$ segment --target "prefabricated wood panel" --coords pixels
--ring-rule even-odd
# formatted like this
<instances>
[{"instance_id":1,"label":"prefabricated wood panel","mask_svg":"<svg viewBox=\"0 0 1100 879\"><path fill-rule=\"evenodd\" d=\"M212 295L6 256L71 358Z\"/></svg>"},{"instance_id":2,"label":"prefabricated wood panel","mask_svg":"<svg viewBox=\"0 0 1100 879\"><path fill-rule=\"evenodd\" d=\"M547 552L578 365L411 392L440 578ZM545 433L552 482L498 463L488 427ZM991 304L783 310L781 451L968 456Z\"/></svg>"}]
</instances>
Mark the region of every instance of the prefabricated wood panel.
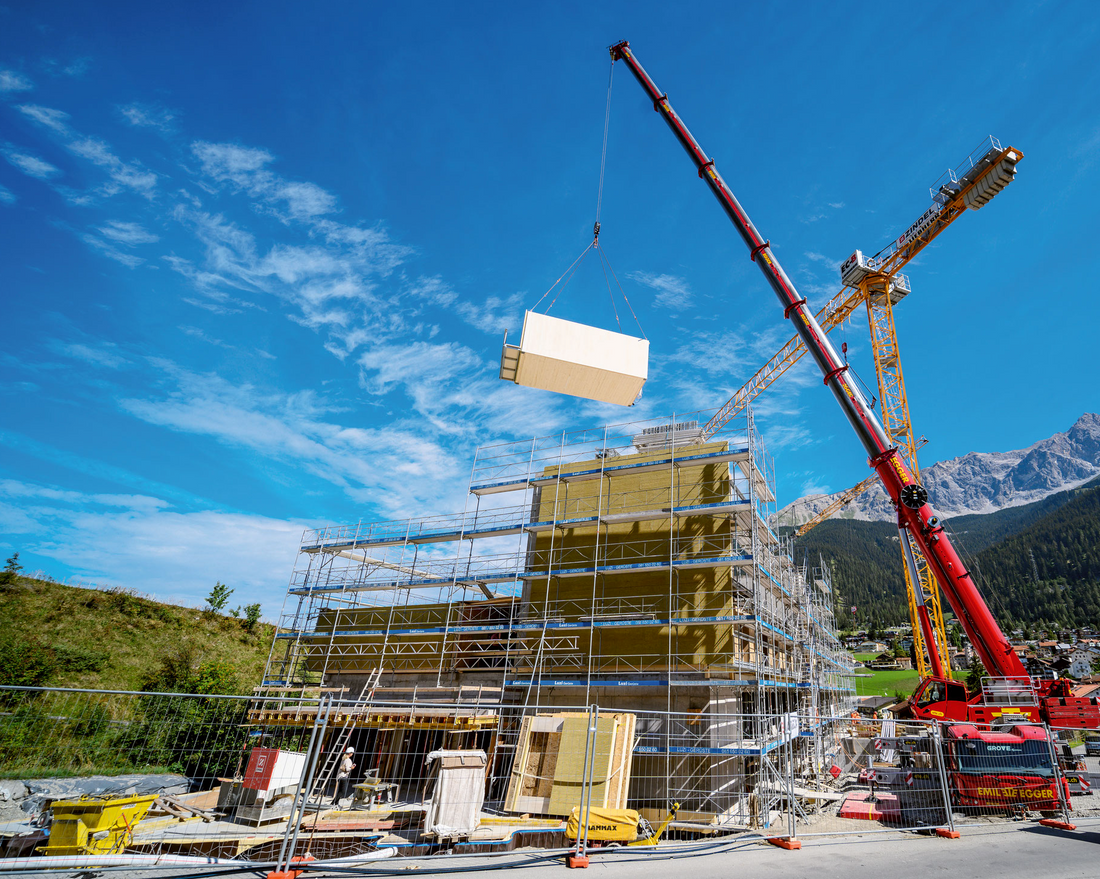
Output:
<instances>
[{"instance_id":1,"label":"prefabricated wood panel","mask_svg":"<svg viewBox=\"0 0 1100 879\"><path fill-rule=\"evenodd\" d=\"M505 811L524 813L547 814L564 720L561 716L535 716L523 718L517 742L517 751L505 800Z\"/></svg>"},{"instance_id":2,"label":"prefabricated wood panel","mask_svg":"<svg viewBox=\"0 0 1100 879\"><path fill-rule=\"evenodd\" d=\"M629 405L636 400L648 375L649 341L529 311L525 315L514 382L522 385L605 402Z\"/></svg>"},{"instance_id":3,"label":"prefabricated wood panel","mask_svg":"<svg viewBox=\"0 0 1100 879\"><path fill-rule=\"evenodd\" d=\"M585 784L585 752L589 734L589 717L582 716L567 716L564 723L548 813L552 815L568 815L573 808L582 804L582 794ZM587 774L591 781L591 806L602 808L607 807L607 795L611 750L618 724L617 717L600 717L597 722L595 740L591 748L592 765Z\"/></svg>"},{"instance_id":4,"label":"prefabricated wood panel","mask_svg":"<svg viewBox=\"0 0 1100 879\"><path fill-rule=\"evenodd\" d=\"M528 593L533 617L545 612L571 621L587 612L596 613L623 597L624 611L642 607L658 618L674 617L681 621L673 626L602 627L580 636L578 651L544 650L539 656L542 673L568 673L576 667L578 655L602 673L635 674L644 671L727 671L733 663L745 661L738 632L733 624L691 623L691 617L728 617L744 613L753 595L739 584L740 571L730 566L653 572L641 568L587 576L529 580ZM564 526L535 536L533 557L539 565L564 568L643 561L667 559L669 540L674 536L681 550L688 553L727 544L731 553L741 552L737 530L740 519L728 514L699 514L671 519L664 517L629 519L632 511L713 504L742 498L730 473L737 465L729 461L709 462L628 471L601 479L566 480L536 493L537 522L566 521L596 516L623 517L599 525ZM730 452L729 442L723 440L674 450L666 448L644 451L628 458L634 463ZM599 468L599 461L585 460L544 468L542 476L562 475ZM529 669L535 658L519 655L513 658L516 668ZM613 467L620 459L606 461Z\"/></svg>"},{"instance_id":5,"label":"prefabricated wood panel","mask_svg":"<svg viewBox=\"0 0 1100 879\"><path fill-rule=\"evenodd\" d=\"M505 801L505 810L513 812L567 816L574 806L578 806L584 786L584 756L588 733L588 715L584 713L563 713L556 715L524 718L520 729L517 754ZM593 807L625 808L629 792L635 719L633 714L600 714L597 725L591 774Z\"/></svg>"}]
</instances>

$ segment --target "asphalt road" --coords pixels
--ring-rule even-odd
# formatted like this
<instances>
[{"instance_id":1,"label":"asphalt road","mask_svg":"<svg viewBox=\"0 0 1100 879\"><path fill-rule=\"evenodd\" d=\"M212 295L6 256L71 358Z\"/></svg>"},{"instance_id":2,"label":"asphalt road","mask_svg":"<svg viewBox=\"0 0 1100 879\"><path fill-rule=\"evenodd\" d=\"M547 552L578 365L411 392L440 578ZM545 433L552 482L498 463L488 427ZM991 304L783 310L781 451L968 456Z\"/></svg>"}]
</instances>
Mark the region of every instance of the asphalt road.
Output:
<instances>
[{"instance_id":1,"label":"asphalt road","mask_svg":"<svg viewBox=\"0 0 1100 879\"><path fill-rule=\"evenodd\" d=\"M1078 819L1076 831L1063 831L1030 823L967 828L957 840L892 831L845 837L803 838L800 851L786 851L753 838L741 837L720 845L620 849L592 855L587 871L569 871L577 879L632 879L643 876L658 879L726 879L745 876L757 879L905 879L1019 877L1042 879L1095 879L1100 876L1100 818ZM512 879L548 879L553 873L562 876L566 869L560 856L549 858L542 851L529 851L494 857L399 858L378 862L363 870L308 870L302 878L358 875L439 875L452 872L487 874L500 871ZM263 876L267 873L201 867L190 870L91 870L49 874L84 879L147 879L151 877L196 877Z\"/></svg>"}]
</instances>

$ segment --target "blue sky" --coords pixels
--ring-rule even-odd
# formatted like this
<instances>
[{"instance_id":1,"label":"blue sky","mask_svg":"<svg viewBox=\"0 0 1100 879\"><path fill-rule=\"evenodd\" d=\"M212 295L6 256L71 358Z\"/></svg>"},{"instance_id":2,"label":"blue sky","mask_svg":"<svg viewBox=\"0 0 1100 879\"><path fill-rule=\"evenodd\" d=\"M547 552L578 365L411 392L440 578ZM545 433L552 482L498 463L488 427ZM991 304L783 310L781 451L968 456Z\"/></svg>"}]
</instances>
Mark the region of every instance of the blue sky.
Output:
<instances>
[{"instance_id":1,"label":"blue sky","mask_svg":"<svg viewBox=\"0 0 1100 879\"><path fill-rule=\"evenodd\" d=\"M1100 141L1100 18L1093 3L956 4L727 3L686 7L652 4L153 3L13 4L0 11L0 414L0 552L19 551L26 568L197 605L219 578L273 615L281 603L302 528L460 509L476 444L719 405L791 335L774 299L724 215L622 65L615 71L600 238L652 344L650 380L635 411L554 396L497 381L500 341L588 243L595 210L609 61L605 47L625 37L720 169L802 292L818 307L839 289L835 267L855 248L875 253L928 207L928 186L990 133L1025 152L1016 181L986 209L963 217L908 268L914 292L896 312L914 427L930 439L921 461L1029 446L1097 408L1095 323ZM777 465L781 505L807 492L842 490L865 476L867 463L835 404L806 363L758 401L757 416ZM589 259L552 312L614 327L603 279ZM856 369L873 385L865 318L833 333L848 344Z\"/></svg>"}]
</instances>

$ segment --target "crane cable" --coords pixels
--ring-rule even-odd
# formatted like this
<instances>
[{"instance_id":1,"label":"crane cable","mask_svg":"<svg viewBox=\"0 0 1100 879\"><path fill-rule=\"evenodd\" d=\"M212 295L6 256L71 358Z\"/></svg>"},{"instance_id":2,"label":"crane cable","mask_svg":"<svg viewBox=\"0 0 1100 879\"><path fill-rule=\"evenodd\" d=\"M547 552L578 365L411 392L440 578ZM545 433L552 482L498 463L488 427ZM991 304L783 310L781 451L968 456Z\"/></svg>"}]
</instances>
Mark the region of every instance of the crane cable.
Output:
<instances>
[{"instance_id":1,"label":"crane cable","mask_svg":"<svg viewBox=\"0 0 1100 879\"><path fill-rule=\"evenodd\" d=\"M601 156L597 202L594 229L594 238L598 240L605 173L612 91L614 64L614 58L610 63L603 133L603 140Z\"/></svg>"},{"instance_id":2,"label":"crane cable","mask_svg":"<svg viewBox=\"0 0 1100 879\"><path fill-rule=\"evenodd\" d=\"M597 199L592 241L535 304L532 310L536 310L543 300L561 284L560 288L546 309L547 314L552 309L561 292L575 274L583 260L590 250L596 250L600 258L602 271L609 295L617 327L621 333L622 329L611 282L608 278L609 271L643 338L648 339L619 279L599 242L604 183L605 179L614 68L614 59L612 59L609 72L603 131Z\"/></svg>"}]
</instances>

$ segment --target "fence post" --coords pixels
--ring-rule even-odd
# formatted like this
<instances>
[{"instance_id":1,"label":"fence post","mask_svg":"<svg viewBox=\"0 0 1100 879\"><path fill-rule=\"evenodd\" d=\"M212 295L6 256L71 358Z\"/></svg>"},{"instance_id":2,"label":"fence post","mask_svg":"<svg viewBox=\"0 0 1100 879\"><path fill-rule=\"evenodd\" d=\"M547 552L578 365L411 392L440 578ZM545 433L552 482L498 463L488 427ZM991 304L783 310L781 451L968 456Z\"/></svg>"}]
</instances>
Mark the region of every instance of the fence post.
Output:
<instances>
[{"instance_id":1,"label":"fence post","mask_svg":"<svg viewBox=\"0 0 1100 879\"><path fill-rule=\"evenodd\" d=\"M942 744L942 728L938 722L933 721L930 732L935 750L936 763L944 807L948 822L948 827L944 833L942 828L936 832L943 836L957 837L958 833L955 828L953 817L953 808L950 794L946 767L945 754Z\"/></svg>"},{"instance_id":2,"label":"fence post","mask_svg":"<svg viewBox=\"0 0 1100 879\"><path fill-rule=\"evenodd\" d=\"M324 735L333 697L322 695L319 701L307 750L305 764L297 786L289 819L282 843L275 871L268 874L268 879L296 879L297 873L288 871L293 857L308 798L311 792L316 764L323 747Z\"/></svg>"},{"instance_id":3,"label":"fence post","mask_svg":"<svg viewBox=\"0 0 1100 879\"><path fill-rule=\"evenodd\" d=\"M1060 827L1064 829L1077 829L1070 821L1069 806L1067 799L1067 786L1062 773L1059 759L1053 737L1053 732L1049 724L1043 723L1042 726L1045 732L1048 746L1052 761L1053 779L1058 792L1058 797L1062 818L1061 822L1044 819L1039 823Z\"/></svg>"},{"instance_id":4,"label":"fence post","mask_svg":"<svg viewBox=\"0 0 1100 879\"><path fill-rule=\"evenodd\" d=\"M587 854L589 814L591 803L591 776L593 771L595 735L598 722L598 707L590 704L588 708L588 718L585 747L581 776L582 784L578 801L578 831L576 847L573 853L566 856L566 867L571 868L587 868L589 864Z\"/></svg>"},{"instance_id":5,"label":"fence post","mask_svg":"<svg viewBox=\"0 0 1100 879\"><path fill-rule=\"evenodd\" d=\"M787 728L783 734L788 737L788 838L793 841L796 837L796 819L795 778L795 734L793 720L788 712L786 718Z\"/></svg>"}]
</instances>

